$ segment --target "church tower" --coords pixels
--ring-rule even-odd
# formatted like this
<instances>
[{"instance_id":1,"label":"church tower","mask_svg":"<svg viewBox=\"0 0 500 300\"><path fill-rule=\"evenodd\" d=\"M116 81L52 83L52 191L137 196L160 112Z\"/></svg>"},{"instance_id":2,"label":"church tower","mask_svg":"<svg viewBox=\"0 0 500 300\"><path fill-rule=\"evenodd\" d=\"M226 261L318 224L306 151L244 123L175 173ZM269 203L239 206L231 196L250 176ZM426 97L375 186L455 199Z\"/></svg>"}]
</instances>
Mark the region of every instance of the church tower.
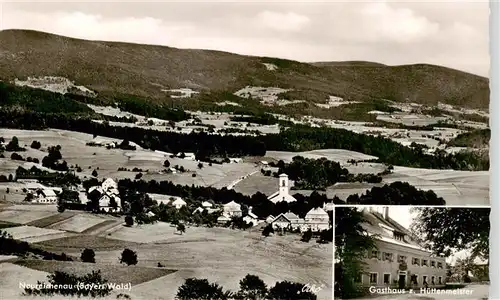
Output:
<instances>
[{"instance_id":1,"label":"church tower","mask_svg":"<svg viewBox=\"0 0 500 300\"><path fill-rule=\"evenodd\" d=\"M279 194L282 195L288 195L289 193L289 184L288 175L286 174L282 174L280 175L279 176Z\"/></svg>"}]
</instances>

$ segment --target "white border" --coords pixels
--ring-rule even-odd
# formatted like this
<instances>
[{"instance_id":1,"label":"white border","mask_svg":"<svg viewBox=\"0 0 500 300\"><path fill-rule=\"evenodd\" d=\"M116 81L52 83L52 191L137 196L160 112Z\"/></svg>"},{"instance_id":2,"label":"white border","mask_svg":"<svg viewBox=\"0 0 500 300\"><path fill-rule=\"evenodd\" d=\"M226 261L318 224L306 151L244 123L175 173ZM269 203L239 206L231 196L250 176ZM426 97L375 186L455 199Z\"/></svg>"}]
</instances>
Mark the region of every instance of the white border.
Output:
<instances>
[{"instance_id":1,"label":"white border","mask_svg":"<svg viewBox=\"0 0 500 300\"><path fill-rule=\"evenodd\" d=\"M500 299L500 267L498 261L498 253L500 253L499 244L499 228L500 224L498 216L500 216L499 208L497 204L499 193L499 185L500 179L499 175L500 169L498 157L499 145L498 147L499 138L498 140L499 119L494 116L498 113L500 113L499 108L500 102L499 77L499 60L498 56L500 49L499 45L500 3L495 0L490 0L490 58L491 62L490 77L490 128L492 132L491 136L490 145L490 202L491 206L490 221L490 263L489 268L490 282L489 299Z\"/></svg>"}]
</instances>

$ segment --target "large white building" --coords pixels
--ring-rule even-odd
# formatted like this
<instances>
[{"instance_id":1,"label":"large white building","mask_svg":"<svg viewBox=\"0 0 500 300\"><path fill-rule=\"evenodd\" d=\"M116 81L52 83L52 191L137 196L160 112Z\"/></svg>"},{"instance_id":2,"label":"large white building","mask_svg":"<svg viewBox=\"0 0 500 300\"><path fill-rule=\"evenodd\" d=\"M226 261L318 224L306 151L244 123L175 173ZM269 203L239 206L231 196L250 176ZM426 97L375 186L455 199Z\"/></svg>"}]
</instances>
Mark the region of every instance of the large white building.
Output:
<instances>
[{"instance_id":1,"label":"large white building","mask_svg":"<svg viewBox=\"0 0 500 300\"><path fill-rule=\"evenodd\" d=\"M317 231L328 230L330 227L330 219L328 213L322 208L313 208L308 212L304 218L305 223L313 232Z\"/></svg>"},{"instance_id":2,"label":"large white building","mask_svg":"<svg viewBox=\"0 0 500 300\"><path fill-rule=\"evenodd\" d=\"M274 203L276 203L284 201L289 203L291 202L295 202L296 200L294 197L289 194L289 182L288 175L286 174L283 174L279 175L279 177L278 186L279 190L268 197L268 200Z\"/></svg>"},{"instance_id":3,"label":"large white building","mask_svg":"<svg viewBox=\"0 0 500 300\"><path fill-rule=\"evenodd\" d=\"M378 210L371 208L364 208L362 212L364 218L367 222L362 224L363 228L371 235L375 237L375 241L377 248L365 254L365 269L363 274L359 274L354 280L355 283L366 287L371 286L396 288L421 287L426 285L430 288L444 286L447 273L445 258L434 255L429 251L422 247L415 237L405 228L394 220L389 215L389 208L385 207Z\"/></svg>"}]
</instances>

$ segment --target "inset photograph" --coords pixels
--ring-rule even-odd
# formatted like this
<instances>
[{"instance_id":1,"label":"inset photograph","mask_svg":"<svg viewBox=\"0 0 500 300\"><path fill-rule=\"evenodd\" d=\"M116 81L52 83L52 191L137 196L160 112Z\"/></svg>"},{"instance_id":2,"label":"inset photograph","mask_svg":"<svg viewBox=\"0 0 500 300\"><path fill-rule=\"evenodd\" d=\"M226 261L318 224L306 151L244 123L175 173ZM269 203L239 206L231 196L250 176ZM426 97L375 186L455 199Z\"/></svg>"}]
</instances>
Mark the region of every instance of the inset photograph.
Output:
<instances>
[{"instance_id":1,"label":"inset photograph","mask_svg":"<svg viewBox=\"0 0 500 300\"><path fill-rule=\"evenodd\" d=\"M398 299L423 299L427 300L450 299L488 299L489 287L489 238L490 224L489 220L490 208L455 208L433 207L379 206L335 207L335 250L334 299L377 299L381 300Z\"/></svg>"}]
</instances>

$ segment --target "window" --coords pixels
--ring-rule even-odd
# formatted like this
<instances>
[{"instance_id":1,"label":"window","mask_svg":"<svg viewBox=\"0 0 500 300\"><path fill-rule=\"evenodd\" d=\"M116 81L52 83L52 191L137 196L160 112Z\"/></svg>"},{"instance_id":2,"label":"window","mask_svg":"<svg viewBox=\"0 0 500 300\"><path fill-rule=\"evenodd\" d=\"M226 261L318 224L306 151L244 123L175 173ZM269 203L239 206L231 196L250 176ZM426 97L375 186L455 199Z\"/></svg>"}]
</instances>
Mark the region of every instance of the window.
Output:
<instances>
[{"instance_id":1,"label":"window","mask_svg":"<svg viewBox=\"0 0 500 300\"><path fill-rule=\"evenodd\" d=\"M438 268L442 269L443 267L443 266L442 262L438 262L437 264L437 268Z\"/></svg>"},{"instance_id":2,"label":"window","mask_svg":"<svg viewBox=\"0 0 500 300\"><path fill-rule=\"evenodd\" d=\"M422 260L422 266L428 266L428 261L426 260Z\"/></svg>"},{"instance_id":3,"label":"window","mask_svg":"<svg viewBox=\"0 0 500 300\"><path fill-rule=\"evenodd\" d=\"M432 276L431 279L431 284L434 285L435 285L435 276Z\"/></svg>"},{"instance_id":4,"label":"window","mask_svg":"<svg viewBox=\"0 0 500 300\"><path fill-rule=\"evenodd\" d=\"M442 278L440 275L438 278L438 284L440 284L441 286L442 282Z\"/></svg>"},{"instance_id":5,"label":"window","mask_svg":"<svg viewBox=\"0 0 500 300\"><path fill-rule=\"evenodd\" d=\"M370 258L378 258L378 251L376 250L372 250Z\"/></svg>"},{"instance_id":6,"label":"window","mask_svg":"<svg viewBox=\"0 0 500 300\"><path fill-rule=\"evenodd\" d=\"M362 274L360 273L354 278L354 282L357 283L362 283Z\"/></svg>"},{"instance_id":7,"label":"window","mask_svg":"<svg viewBox=\"0 0 500 300\"><path fill-rule=\"evenodd\" d=\"M411 283L414 284L418 284L418 276L419 275L415 274L411 276Z\"/></svg>"},{"instance_id":8,"label":"window","mask_svg":"<svg viewBox=\"0 0 500 300\"><path fill-rule=\"evenodd\" d=\"M392 262L393 260L393 255L392 253L388 253L384 252L383 255L384 262L385 260L390 261Z\"/></svg>"},{"instance_id":9,"label":"window","mask_svg":"<svg viewBox=\"0 0 500 300\"><path fill-rule=\"evenodd\" d=\"M378 273L370 273L370 283L373 284L377 284L378 282Z\"/></svg>"},{"instance_id":10,"label":"window","mask_svg":"<svg viewBox=\"0 0 500 300\"><path fill-rule=\"evenodd\" d=\"M286 185L286 181L284 180L282 180L282 187L285 187Z\"/></svg>"},{"instance_id":11,"label":"window","mask_svg":"<svg viewBox=\"0 0 500 300\"><path fill-rule=\"evenodd\" d=\"M436 262L435 261L431 261L431 267L436 267Z\"/></svg>"},{"instance_id":12,"label":"window","mask_svg":"<svg viewBox=\"0 0 500 300\"><path fill-rule=\"evenodd\" d=\"M399 232L394 232L393 235L394 239L398 241L403 241L404 239L404 234L398 233Z\"/></svg>"},{"instance_id":13,"label":"window","mask_svg":"<svg viewBox=\"0 0 500 300\"><path fill-rule=\"evenodd\" d=\"M391 274L386 274L388 273L384 274L384 284L390 284L390 280Z\"/></svg>"},{"instance_id":14,"label":"window","mask_svg":"<svg viewBox=\"0 0 500 300\"><path fill-rule=\"evenodd\" d=\"M416 258L412 258L412 265L420 265L420 259Z\"/></svg>"},{"instance_id":15,"label":"window","mask_svg":"<svg viewBox=\"0 0 500 300\"><path fill-rule=\"evenodd\" d=\"M406 256L398 255L398 262L406 262L407 258Z\"/></svg>"},{"instance_id":16,"label":"window","mask_svg":"<svg viewBox=\"0 0 500 300\"><path fill-rule=\"evenodd\" d=\"M423 278L423 284L427 284L426 283L428 284L427 280L427 276L424 275L422 278Z\"/></svg>"}]
</instances>

